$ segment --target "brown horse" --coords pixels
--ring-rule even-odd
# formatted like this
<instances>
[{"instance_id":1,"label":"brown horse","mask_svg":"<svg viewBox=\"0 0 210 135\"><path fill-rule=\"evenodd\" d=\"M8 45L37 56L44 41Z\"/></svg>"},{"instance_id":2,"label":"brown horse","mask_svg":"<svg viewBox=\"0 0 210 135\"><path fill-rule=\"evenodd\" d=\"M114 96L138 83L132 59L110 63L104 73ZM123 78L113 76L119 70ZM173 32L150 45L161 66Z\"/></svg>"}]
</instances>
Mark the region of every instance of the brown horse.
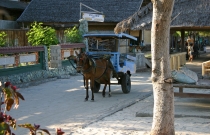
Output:
<instances>
[{"instance_id":1,"label":"brown horse","mask_svg":"<svg viewBox=\"0 0 210 135\"><path fill-rule=\"evenodd\" d=\"M78 54L76 51L77 57L77 71L83 72L82 73L84 77L84 82L86 90L86 96L85 101L87 101L89 97L88 91L89 79L90 81L90 85L92 93L92 97L91 100L94 101L94 91L95 81L100 84L104 84L104 88L102 94L103 97L105 97L105 90L108 83L109 87L109 96L111 96L110 85L110 80L112 76L113 69L110 63L107 59L93 59L85 54L86 53L82 53Z\"/></svg>"}]
</instances>

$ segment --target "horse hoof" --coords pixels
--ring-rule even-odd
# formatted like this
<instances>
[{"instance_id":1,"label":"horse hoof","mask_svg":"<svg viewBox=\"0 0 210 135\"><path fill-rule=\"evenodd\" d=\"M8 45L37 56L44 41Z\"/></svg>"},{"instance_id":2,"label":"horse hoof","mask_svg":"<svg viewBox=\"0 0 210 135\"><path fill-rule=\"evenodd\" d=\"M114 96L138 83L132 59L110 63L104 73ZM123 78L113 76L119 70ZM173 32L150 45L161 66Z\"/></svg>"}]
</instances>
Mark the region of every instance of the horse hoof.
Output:
<instances>
[{"instance_id":1,"label":"horse hoof","mask_svg":"<svg viewBox=\"0 0 210 135\"><path fill-rule=\"evenodd\" d=\"M84 100L85 102L89 100L87 99Z\"/></svg>"},{"instance_id":2,"label":"horse hoof","mask_svg":"<svg viewBox=\"0 0 210 135\"><path fill-rule=\"evenodd\" d=\"M108 96L111 97L111 95Z\"/></svg>"},{"instance_id":3,"label":"horse hoof","mask_svg":"<svg viewBox=\"0 0 210 135\"><path fill-rule=\"evenodd\" d=\"M105 99L105 95L101 95L104 97Z\"/></svg>"},{"instance_id":4,"label":"horse hoof","mask_svg":"<svg viewBox=\"0 0 210 135\"><path fill-rule=\"evenodd\" d=\"M91 99L91 102L94 102L94 99Z\"/></svg>"}]
</instances>

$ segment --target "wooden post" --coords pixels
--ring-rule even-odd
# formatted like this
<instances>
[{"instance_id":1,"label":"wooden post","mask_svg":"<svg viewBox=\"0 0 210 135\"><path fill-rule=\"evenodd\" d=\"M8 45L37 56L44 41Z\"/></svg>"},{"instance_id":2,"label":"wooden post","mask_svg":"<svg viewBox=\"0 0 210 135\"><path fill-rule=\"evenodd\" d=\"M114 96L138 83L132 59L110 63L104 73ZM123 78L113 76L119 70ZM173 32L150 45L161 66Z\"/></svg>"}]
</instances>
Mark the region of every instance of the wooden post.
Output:
<instances>
[{"instance_id":1,"label":"wooden post","mask_svg":"<svg viewBox=\"0 0 210 135\"><path fill-rule=\"evenodd\" d=\"M139 30L139 42L140 44L139 45L141 46L141 41L143 40L142 37L142 33L143 35L142 30Z\"/></svg>"},{"instance_id":2,"label":"wooden post","mask_svg":"<svg viewBox=\"0 0 210 135\"><path fill-rule=\"evenodd\" d=\"M181 33L181 51L184 52L185 50L185 41L184 40L185 32L182 28Z\"/></svg>"},{"instance_id":3,"label":"wooden post","mask_svg":"<svg viewBox=\"0 0 210 135\"><path fill-rule=\"evenodd\" d=\"M177 69L178 71L181 66L180 62L181 56L179 54L177 57L178 62L177 60L177 67L178 65Z\"/></svg>"},{"instance_id":4,"label":"wooden post","mask_svg":"<svg viewBox=\"0 0 210 135\"><path fill-rule=\"evenodd\" d=\"M70 55L73 55L74 57L74 49L70 48Z\"/></svg>"},{"instance_id":5,"label":"wooden post","mask_svg":"<svg viewBox=\"0 0 210 135\"><path fill-rule=\"evenodd\" d=\"M176 69L177 71L178 69L178 56L176 55L175 57Z\"/></svg>"},{"instance_id":6,"label":"wooden post","mask_svg":"<svg viewBox=\"0 0 210 135\"><path fill-rule=\"evenodd\" d=\"M40 52L42 51L38 52L39 58L39 64L40 62L42 69L44 65L44 58L43 60L44 54L44 52Z\"/></svg>"},{"instance_id":7,"label":"wooden post","mask_svg":"<svg viewBox=\"0 0 210 135\"><path fill-rule=\"evenodd\" d=\"M184 53L183 56L182 60L183 58L183 65L186 64L186 53Z\"/></svg>"},{"instance_id":8,"label":"wooden post","mask_svg":"<svg viewBox=\"0 0 210 135\"><path fill-rule=\"evenodd\" d=\"M61 49L61 60L65 59L64 58L64 51L65 50Z\"/></svg>"},{"instance_id":9,"label":"wooden post","mask_svg":"<svg viewBox=\"0 0 210 135\"><path fill-rule=\"evenodd\" d=\"M170 67L172 71L173 69L173 57L170 56Z\"/></svg>"},{"instance_id":10,"label":"wooden post","mask_svg":"<svg viewBox=\"0 0 210 135\"><path fill-rule=\"evenodd\" d=\"M183 93L183 87L179 87L179 93Z\"/></svg>"},{"instance_id":11,"label":"wooden post","mask_svg":"<svg viewBox=\"0 0 210 135\"><path fill-rule=\"evenodd\" d=\"M205 63L202 63L202 76L206 75L205 74Z\"/></svg>"},{"instance_id":12,"label":"wooden post","mask_svg":"<svg viewBox=\"0 0 210 135\"><path fill-rule=\"evenodd\" d=\"M19 58L20 60L19 54L15 54L15 66L18 67L19 65Z\"/></svg>"},{"instance_id":13,"label":"wooden post","mask_svg":"<svg viewBox=\"0 0 210 135\"><path fill-rule=\"evenodd\" d=\"M70 56L73 55L72 49L70 48L69 47Z\"/></svg>"},{"instance_id":14,"label":"wooden post","mask_svg":"<svg viewBox=\"0 0 210 135\"><path fill-rule=\"evenodd\" d=\"M36 58L36 64L40 63L39 62L39 53L37 52L35 52Z\"/></svg>"},{"instance_id":15,"label":"wooden post","mask_svg":"<svg viewBox=\"0 0 210 135\"><path fill-rule=\"evenodd\" d=\"M174 55L173 58L173 69L176 69L176 62L175 64L176 59Z\"/></svg>"}]
</instances>

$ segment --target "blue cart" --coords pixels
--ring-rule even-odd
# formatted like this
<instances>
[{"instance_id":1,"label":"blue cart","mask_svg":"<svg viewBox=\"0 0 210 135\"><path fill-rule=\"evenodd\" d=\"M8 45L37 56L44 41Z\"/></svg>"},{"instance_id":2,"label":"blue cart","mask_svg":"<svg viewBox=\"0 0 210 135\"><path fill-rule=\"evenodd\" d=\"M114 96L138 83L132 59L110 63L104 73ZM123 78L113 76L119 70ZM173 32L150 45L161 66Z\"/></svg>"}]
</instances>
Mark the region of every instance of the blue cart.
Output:
<instances>
[{"instance_id":1,"label":"blue cart","mask_svg":"<svg viewBox=\"0 0 210 135\"><path fill-rule=\"evenodd\" d=\"M90 55L94 58L103 57L101 56L108 55L110 58L110 62L113 67L114 71L113 74L113 78L115 78L117 79L117 83L110 83L113 85L121 85L123 93L129 93L131 89L131 81L130 77L131 75L129 70L125 71L119 70L121 67L125 65L125 62L126 56L123 57L120 53L120 42L126 41L133 40L137 41L137 38L125 33L122 33L118 34L84 34L83 37L85 38L86 44L86 51L85 49L86 54ZM95 87L94 92L96 93L98 92L100 88L100 84L96 82L95 83Z\"/></svg>"}]
</instances>

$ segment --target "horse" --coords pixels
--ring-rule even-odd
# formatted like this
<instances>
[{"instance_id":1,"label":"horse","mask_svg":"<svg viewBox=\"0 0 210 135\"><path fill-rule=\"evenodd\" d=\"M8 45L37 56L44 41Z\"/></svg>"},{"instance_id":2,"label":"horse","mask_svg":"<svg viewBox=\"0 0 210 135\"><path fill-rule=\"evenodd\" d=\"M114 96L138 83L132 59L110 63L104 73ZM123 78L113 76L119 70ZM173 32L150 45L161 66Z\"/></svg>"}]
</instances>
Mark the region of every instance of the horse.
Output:
<instances>
[{"instance_id":1,"label":"horse","mask_svg":"<svg viewBox=\"0 0 210 135\"><path fill-rule=\"evenodd\" d=\"M103 93L102 91L102 96L105 97L105 91L108 84L109 86L109 97L111 97L110 82L113 72L113 68L109 60L108 60L104 58L94 59L84 53L80 53L79 55L76 51L77 58L76 62L77 68L76 66L77 72L82 72L82 73L84 77L84 83L86 90L86 96L85 101L87 101L89 97L88 91L89 87L88 88L89 81L90 79L90 85L92 93L92 96L91 101L94 101L94 91L95 81L100 84L104 84Z\"/></svg>"}]
</instances>

